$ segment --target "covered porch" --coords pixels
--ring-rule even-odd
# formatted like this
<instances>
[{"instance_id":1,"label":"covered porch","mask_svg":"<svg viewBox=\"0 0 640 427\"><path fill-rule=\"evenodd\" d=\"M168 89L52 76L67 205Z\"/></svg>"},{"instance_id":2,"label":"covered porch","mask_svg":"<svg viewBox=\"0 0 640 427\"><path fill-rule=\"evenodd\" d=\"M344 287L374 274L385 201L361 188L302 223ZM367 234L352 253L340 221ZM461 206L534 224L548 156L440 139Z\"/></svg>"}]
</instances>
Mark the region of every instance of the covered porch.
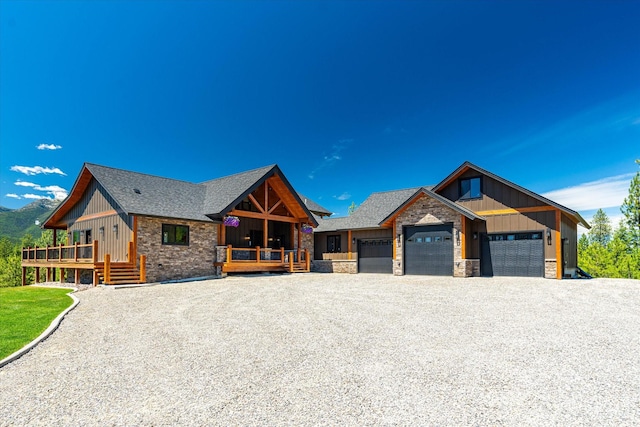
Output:
<instances>
[{"instance_id":1,"label":"covered porch","mask_svg":"<svg viewBox=\"0 0 640 427\"><path fill-rule=\"evenodd\" d=\"M221 267L223 273L275 271L296 272L309 272L313 250L312 225L316 225L314 220L309 216L297 197L288 188L277 174L265 180L233 207L222 220L218 230L218 253L216 265Z\"/></svg>"}]
</instances>

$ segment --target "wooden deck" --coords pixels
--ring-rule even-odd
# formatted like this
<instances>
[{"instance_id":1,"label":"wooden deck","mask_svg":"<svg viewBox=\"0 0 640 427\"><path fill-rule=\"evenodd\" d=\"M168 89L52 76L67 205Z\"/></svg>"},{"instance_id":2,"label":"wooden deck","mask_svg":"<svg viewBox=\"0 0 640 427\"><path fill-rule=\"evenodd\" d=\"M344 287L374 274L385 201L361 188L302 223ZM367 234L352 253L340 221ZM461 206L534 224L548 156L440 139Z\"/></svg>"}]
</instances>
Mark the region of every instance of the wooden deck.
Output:
<instances>
[{"instance_id":1,"label":"wooden deck","mask_svg":"<svg viewBox=\"0 0 640 427\"><path fill-rule=\"evenodd\" d=\"M111 263L109 254L105 254L103 261L98 261L97 257L98 251L98 240L90 244L76 244L68 246L48 246L44 248L22 248L22 286L26 285L27 268L34 268L36 284L40 279L40 268L46 269L46 281L56 281L56 268L60 271L59 281L64 284L66 268L74 271L74 283L78 284L80 280L80 274L82 270L92 270L93 286L101 283L111 285L119 284L146 283L146 259L145 255L140 255L140 268L136 266L135 255L131 262ZM132 242L130 242L130 253L132 253Z\"/></svg>"},{"instance_id":2,"label":"wooden deck","mask_svg":"<svg viewBox=\"0 0 640 427\"><path fill-rule=\"evenodd\" d=\"M217 263L214 265L222 267L222 273L229 273L262 272L286 272L293 273L310 271L310 258L308 250L293 250L262 248L258 247L254 248L235 248L229 245L226 251L226 261Z\"/></svg>"}]
</instances>

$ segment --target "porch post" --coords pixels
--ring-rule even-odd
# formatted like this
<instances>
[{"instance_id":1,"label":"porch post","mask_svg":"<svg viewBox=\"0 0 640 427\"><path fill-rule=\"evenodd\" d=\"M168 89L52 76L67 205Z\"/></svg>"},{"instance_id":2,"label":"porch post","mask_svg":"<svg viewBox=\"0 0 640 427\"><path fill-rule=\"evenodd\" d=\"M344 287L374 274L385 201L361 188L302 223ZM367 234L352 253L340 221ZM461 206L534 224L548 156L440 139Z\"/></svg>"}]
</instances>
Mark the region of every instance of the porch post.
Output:
<instances>
[{"instance_id":1,"label":"porch post","mask_svg":"<svg viewBox=\"0 0 640 427\"><path fill-rule=\"evenodd\" d=\"M26 267L23 266L22 269L22 282L21 280L22 286L24 286L26 285Z\"/></svg>"},{"instance_id":2,"label":"porch post","mask_svg":"<svg viewBox=\"0 0 640 427\"><path fill-rule=\"evenodd\" d=\"M299 222L298 225L297 245L297 249L300 250L301 248L301 238L302 226L302 222Z\"/></svg>"},{"instance_id":3,"label":"porch post","mask_svg":"<svg viewBox=\"0 0 640 427\"><path fill-rule=\"evenodd\" d=\"M348 240L347 244L348 250L348 260L351 260L352 258L352 231L350 228L348 231L347 241Z\"/></svg>"},{"instance_id":4,"label":"porch post","mask_svg":"<svg viewBox=\"0 0 640 427\"><path fill-rule=\"evenodd\" d=\"M224 224L220 224L219 227L220 234L218 243L221 247L222 246L226 245L226 227Z\"/></svg>"},{"instance_id":5,"label":"porch post","mask_svg":"<svg viewBox=\"0 0 640 427\"><path fill-rule=\"evenodd\" d=\"M268 220L266 217L263 221L263 245L265 248L269 247L268 244Z\"/></svg>"}]
</instances>

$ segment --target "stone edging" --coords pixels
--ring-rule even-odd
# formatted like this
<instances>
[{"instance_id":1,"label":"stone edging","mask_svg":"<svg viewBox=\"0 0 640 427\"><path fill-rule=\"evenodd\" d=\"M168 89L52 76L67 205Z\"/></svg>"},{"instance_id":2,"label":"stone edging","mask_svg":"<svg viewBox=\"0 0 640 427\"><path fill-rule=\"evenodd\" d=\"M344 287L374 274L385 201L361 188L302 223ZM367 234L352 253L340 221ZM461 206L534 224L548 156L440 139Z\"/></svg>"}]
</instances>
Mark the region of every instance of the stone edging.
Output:
<instances>
[{"instance_id":1,"label":"stone edging","mask_svg":"<svg viewBox=\"0 0 640 427\"><path fill-rule=\"evenodd\" d=\"M51 335L58 327L65 316L79 304L79 300L73 293L77 291L77 288L73 287L64 287L64 289L70 289L73 291L67 294L73 299L73 304L66 309L55 318L44 332L31 342L19 350L13 353L0 361L0 368L1 368L19 358L28 352Z\"/></svg>"}]
</instances>

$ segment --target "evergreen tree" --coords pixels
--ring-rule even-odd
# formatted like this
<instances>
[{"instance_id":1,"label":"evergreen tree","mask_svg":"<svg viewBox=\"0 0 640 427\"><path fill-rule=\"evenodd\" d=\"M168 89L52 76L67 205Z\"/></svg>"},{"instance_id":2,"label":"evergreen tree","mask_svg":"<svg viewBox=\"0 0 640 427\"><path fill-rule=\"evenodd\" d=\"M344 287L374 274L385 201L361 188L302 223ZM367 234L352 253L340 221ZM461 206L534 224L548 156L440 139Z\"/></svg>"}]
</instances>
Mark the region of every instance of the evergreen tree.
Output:
<instances>
[{"instance_id":1,"label":"evergreen tree","mask_svg":"<svg viewBox=\"0 0 640 427\"><path fill-rule=\"evenodd\" d=\"M348 208L348 215L351 216L355 211L357 207L357 206L353 200L351 204Z\"/></svg>"},{"instance_id":2,"label":"evergreen tree","mask_svg":"<svg viewBox=\"0 0 640 427\"><path fill-rule=\"evenodd\" d=\"M598 243L604 247L606 247L610 241L612 232L610 221L606 213L602 209L598 209L593 218L591 223L592 227L589 233L589 238L592 243Z\"/></svg>"},{"instance_id":3,"label":"evergreen tree","mask_svg":"<svg viewBox=\"0 0 640 427\"><path fill-rule=\"evenodd\" d=\"M638 172L631 181L629 189L629 195L625 198L621 207L621 211L625 217L625 224L628 229L631 240L630 243L634 248L640 248L640 172Z\"/></svg>"}]
</instances>

